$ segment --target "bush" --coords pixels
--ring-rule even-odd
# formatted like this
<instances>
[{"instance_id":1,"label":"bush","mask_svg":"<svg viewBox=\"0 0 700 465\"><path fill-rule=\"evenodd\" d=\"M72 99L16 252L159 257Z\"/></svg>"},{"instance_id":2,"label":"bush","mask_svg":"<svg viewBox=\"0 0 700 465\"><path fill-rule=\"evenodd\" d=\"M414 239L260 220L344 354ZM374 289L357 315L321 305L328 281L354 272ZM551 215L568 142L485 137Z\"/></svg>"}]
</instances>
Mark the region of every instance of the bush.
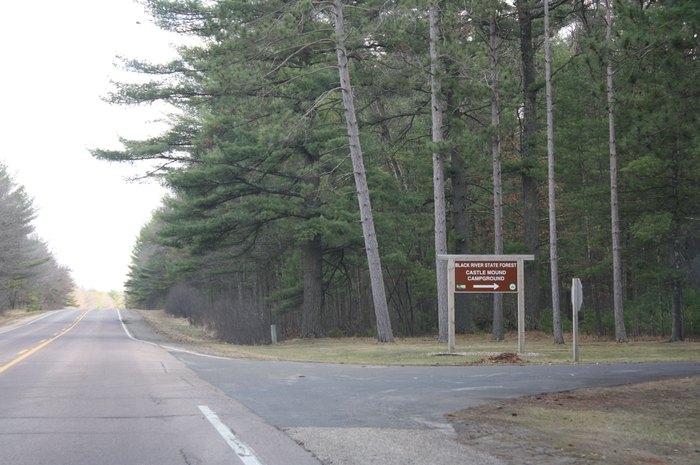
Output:
<instances>
[{"instance_id":1,"label":"bush","mask_svg":"<svg viewBox=\"0 0 700 465\"><path fill-rule=\"evenodd\" d=\"M165 312L175 317L186 318L193 324L197 325L202 323L202 299L198 290L186 283L181 282L174 285L167 294L165 305Z\"/></svg>"}]
</instances>

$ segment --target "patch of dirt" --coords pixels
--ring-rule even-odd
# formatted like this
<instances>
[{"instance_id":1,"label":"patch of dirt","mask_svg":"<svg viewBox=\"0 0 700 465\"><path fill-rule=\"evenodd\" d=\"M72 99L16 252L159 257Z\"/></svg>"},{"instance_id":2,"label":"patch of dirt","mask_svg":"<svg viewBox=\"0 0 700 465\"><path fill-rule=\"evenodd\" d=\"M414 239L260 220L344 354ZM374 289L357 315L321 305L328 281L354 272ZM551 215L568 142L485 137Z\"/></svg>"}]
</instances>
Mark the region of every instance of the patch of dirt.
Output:
<instances>
[{"instance_id":1,"label":"patch of dirt","mask_svg":"<svg viewBox=\"0 0 700 465\"><path fill-rule=\"evenodd\" d=\"M597 388L561 393L532 396L489 404L448 415L461 443L496 456L506 463L529 465L592 465L596 464L617 465L653 464L662 465L694 465L700 462L700 376L610 388Z\"/></svg>"},{"instance_id":2,"label":"patch of dirt","mask_svg":"<svg viewBox=\"0 0 700 465\"><path fill-rule=\"evenodd\" d=\"M527 363L517 353L509 352L504 352L485 358L472 362L466 363L469 365L483 365L506 364L519 364L521 365Z\"/></svg>"}]
</instances>

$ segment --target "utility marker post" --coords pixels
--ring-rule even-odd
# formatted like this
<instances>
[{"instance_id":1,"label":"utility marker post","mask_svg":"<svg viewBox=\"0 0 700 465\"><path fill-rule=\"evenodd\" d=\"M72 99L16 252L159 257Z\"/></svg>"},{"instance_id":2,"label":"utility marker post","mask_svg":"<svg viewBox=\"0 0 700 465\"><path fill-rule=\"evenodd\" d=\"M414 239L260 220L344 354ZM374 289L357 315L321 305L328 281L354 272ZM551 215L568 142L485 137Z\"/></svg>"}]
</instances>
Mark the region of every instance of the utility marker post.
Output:
<instances>
[{"instance_id":1,"label":"utility marker post","mask_svg":"<svg viewBox=\"0 0 700 465\"><path fill-rule=\"evenodd\" d=\"M534 260L534 256L530 256L533 258L520 258L518 261L518 267L517 271L518 281L520 284L517 295L517 301L518 337L518 354L524 354L525 350L525 293L524 260Z\"/></svg>"},{"instance_id":2,"label":"utility marker post","mask_svg":"<svg viewBox=\"0 0 700 465\"><path fill-rule=\"evenodd\" d=\"M437 255L439 260L446 261L448 281L448 353L455 353L455 293L518 293L518 353L524 353L525 310L524 287L524 260L534 260L534 255Z\"/></svg>"},{"instance_id":3,"label":"utility marker post","mask_svg":"<svg viewBox=\"0 0 700 465\"><path fill-rule=\"evenodd\" d=\"M579 349L578 332L579 334L578 323L579 313L583 300L582 285L579 278L572 278L572 287L571 296L573 311L572 319L573 327L573 354L574 362L579 362Z\"/></svg>"}]
</instances>

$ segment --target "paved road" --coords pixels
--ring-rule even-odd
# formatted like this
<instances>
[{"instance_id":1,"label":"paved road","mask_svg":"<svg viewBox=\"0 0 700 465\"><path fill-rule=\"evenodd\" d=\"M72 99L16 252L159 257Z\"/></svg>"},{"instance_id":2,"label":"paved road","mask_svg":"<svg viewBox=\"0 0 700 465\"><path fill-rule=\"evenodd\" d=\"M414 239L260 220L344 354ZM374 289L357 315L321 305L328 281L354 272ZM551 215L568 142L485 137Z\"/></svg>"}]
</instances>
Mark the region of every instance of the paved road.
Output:
<instances>
[{"instance_id":1,"label":"paved road","mask_svg":"<svg viewBox=\"0 0 700 465\"><path fill-rule=\"evenodd\" d=\"M608 386L700 374L700 363L588 365L450 367L386 367L235 360L204 357L174 350L173 355L185 363L202 378L245 405L267 422L281 428L316 454L324 463L349 464L380 463L384 465L414 465L487 464L498 462L459 445L453 439L453 432L444 415L478 404L531 394L567 391L585 387ZM144 338L153 338L151 333L138 324L137 315L132 313L130 327Z\"/></svg>"},{"instance_id":2,"label":"paved road","mask_svg":"<svg viewBox=\"0 0 700 465\"><path fill-rule=\"evenodd\" d=\"M52 313L31 324L10 328L0 328L0 464L29 465L142 465L203 464L288 465L292 464L319 465L318 461L283 433L261 421L244 407L202 380L183 364L161 348L132 340L127 337L115 310L84 311L69 310Z\"/></svg>"},{"instance_id":3,"label":"paved road","mask_svg":"<svg viewBox=\"0 0 700 465\"><path fill-rule=\"evenodd\" d=\"M562 392L585 387L618 385L700 373L700 363L597 365L472 366L464 367L388 367L221 360L200 357L184 353L175 355L206 380L243 403L267 421L281 427L397 427L413 429L436 428L449 428L444 415L472 406L498 400L548 392Z\"/></svg>"},{"instance_id":4,"label":"paved road","mask_svg":"<svg viewBox=\"0 0 700 465\"><path fill-rule=\"evenodd\" d=\"M382 367L246 361L206 357L156 345L161 342L132 311L123 312L124 326L116 310L65 310L49 314L29 324L0 329L0 464L37 465L187 464L302 465L374 465L503 465L499 460L458 444L443 415L478 403L533 393L568 390L588 386L603 386L700 373L700 363L612 365L473 367ZM150 343L132 339L125 329Z\"/></svg>"}]
</instances>

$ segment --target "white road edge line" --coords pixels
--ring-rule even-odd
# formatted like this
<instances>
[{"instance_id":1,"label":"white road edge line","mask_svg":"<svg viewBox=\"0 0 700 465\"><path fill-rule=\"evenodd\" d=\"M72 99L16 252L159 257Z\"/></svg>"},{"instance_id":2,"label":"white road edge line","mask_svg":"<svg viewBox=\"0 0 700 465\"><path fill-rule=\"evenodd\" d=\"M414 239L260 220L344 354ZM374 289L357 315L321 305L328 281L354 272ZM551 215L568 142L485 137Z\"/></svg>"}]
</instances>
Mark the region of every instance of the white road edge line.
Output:
<instances>
[{"instance_id":1,"label":"white road edge line","mask_svg":"<svg viewBox=\"0 0 700 465\"><path fill-rule=\"evenodd\" d=\"M118 316L119 320L124 331L128 337L130 339L135 341L146 342L153 345L157 345L156 344L148 342L149 341L141 341L135 338L130 332L126 326L124 322L123 318L121 314L120 309L116 309Z\"/></svg>"},{"instance_id":2,"label":"white road edge line","mask_svg":"<svg viewBox=\"0 0 700 465\"><path fill-rule=\"evenodd\" d=\"M15 326L11 326L8 328L0 330L0 334L4 334L21 328L32 324L42 319L52 315L57 312L62 310L54 310L56 311L51 311L36 317L28 321L21 324Z\"/></svg>"},{"instance_id":3,"label":"white road edge line","mask_svg":"<svg viewBox=\"0 0 700 465\"><path fill-rule=\"evenodd\" d=\"M153 342L139 339L133 336L126 326L123 319L121 314L120 309L117 308L118 317L122 327L128 337L132 340L162 348L169 351L179 352L209 358L225 360L231 360L231 357L225 357L201 353L177 347L160 344Z\"/></svg>"},{"instance_id":4,"label":"white road edge line","mask_svg":"<svg viewBox=\"0 0 700 465\"><path fill-rule=\"evenodd\" d=\"M199 408L206 418L214 427L217 431L245 465L263 465L261 461L257 458L251 448L241 441L220 419L208 406L200 405Z\"/></svg>"}]
</instances>

